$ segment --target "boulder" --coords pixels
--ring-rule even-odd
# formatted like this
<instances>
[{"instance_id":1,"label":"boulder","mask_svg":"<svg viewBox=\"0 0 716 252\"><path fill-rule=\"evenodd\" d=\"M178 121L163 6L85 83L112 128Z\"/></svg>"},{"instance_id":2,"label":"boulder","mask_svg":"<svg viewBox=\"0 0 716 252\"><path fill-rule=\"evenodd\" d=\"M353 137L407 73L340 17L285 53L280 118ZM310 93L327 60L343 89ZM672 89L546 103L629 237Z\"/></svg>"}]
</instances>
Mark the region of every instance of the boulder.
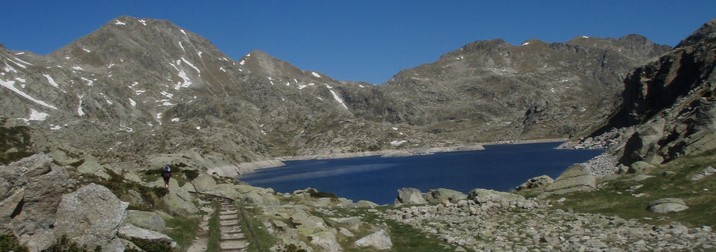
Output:
<instances>
[{"instance_id":1,"label":"boulder","mask_svg":"<svg viewBox=\"0 0 716 252\"><path fill-rule=\"evenodd\" d=\"M176 242L172 239L166 235L158 232L137 227L131 224L126 224L121 227L117 232L118 236L122 238L136 243L136 241L143 241L144 243L161 244L165 247L172 248L176 248Z\"/></svg>"},{"instance_id":2,"label":"boulder","mask_svg":"<svg viewBox=\"0 0 716 252\"><path fill-rule=\"evenodd\" d=\"M708 166L701 172L690 177L690 180L693 181L697 181L709 176L716 174L716 168L711 167L713 166Z\"/></svg>"},{"instance_id":3,"label":"boulder","mask_svg":"<svg viewBox=\"0 0 716 252\"><path fill-rule=\"evenodd\" d=\"M54 165L51 158L45 154L36 154L13 163L6 167L0 167L0 199L3 203L3 217L7 216L12 218L0 218L0 227L13 233L18 239L20 243L27 246L31 251L45 250L56 241L54 225L56 217L57 208L60 203L63 193L73 187L73 181L65 168Z\"/></svg>"},{"instance_id":4,"label":"boulder","mask_svg":"<svg viewBox=\"0 0 716 252\"><path fill-rule=\"evenodd\" d=\"M461 192L449 189L441 188L437 189L431 189L426 193L424 195L425 200L430 203L434 204L441 203L445 202L456 203L461 200L465 200L468 196Z\"/></svg>"},{"instance_id":5,"label":"boulder","mask_svg":"<svg viewBox=\"0 0 716 252\"><path fill-rule=\"evenodd\" d=\"M159 232L163 231L166 227L165 221L159 214L155 212L151 212L135 210L128 210L126 222L134 225L140 227Z\"/></svg>"},{"instance_id":6,"label":"boulder","mask_svg":"<svg viewBox=\"0 0 716 252\"><path fill-rule=\"evenodd\" d=\"M413 188L402 188L398 190L398 196L396 200L396 204L404 204L408 205L419 204L426 204L427 202L423 197L423 196L419 189Z\"/></svg>"},{"instance_id":7,"label":"boulder","mask_svg":"<svg viewBox=\"0 0 716 252\"><path fill-rule=\"evenodd\" d=\"M649 203L648 208L651 212L660 213L679 212L688 209L688 207L685 202L681 199L675 198L665 198L656 200Z\"/></svg>"},{"instance_id":8,"label":"boulder","mask_svg":"<svg viewBox=\"0 0 716 252\"><path fill-rule=\"evenodd\" d=\"M197 192L204 193L213 190L214 188L217 184L214 179L210 175L203 173L202 173L192 181L192 183L197 191Z\"/></svg>"},{"instance_id":9,"label":"boulder","mask_svg":"<svg viewBox=\"0 0 716 252\"><path fill-rule=\"evenodd\" d=\"M655 168L655 166L649 163L642 161L637 161L630 165L629 168L628 173L643 173L649 170L651 170Z\"/></svg>"},{"instance_id":10,"label":"boulder","mask_svg":"<svg viewBox=\"0 0 716 252\"><path fill-rule=\"evenodd\" d=\"M121 240L117 237L117 233L120 226L124 221L126 217L128 203L120 201L110 190L103 186L95 184L91 184L81 188L75 192L68 194L62 196L62 200L57 209L56 221L54 226L58 236L63 235L67 235L72 241L82 245L86 245L90 248L101 246L103 251L123 251L125 247Z\"/></svg>"},{"instance_id":11,"label":"boulder","mask_svg":"<svg viewBox=\"0 0 716 252\"><path fill-rule=\"evenodd\" d=\"M77 169L79 173L97 176L104 179L109 179L110 177L108 173L106 172L104 167L100 164L96 158L90 156L90 157L85 158L85 160L82 165L80 165Z\"/></svg>"},{"instance_id":12,"label":"boulder","mask_svg":"<svg viewBox=\"0 0 716 252\"><path fill-rule=\"evenodd\" d=\"M381 229L374 233L359 239L355 243L356 246L361 248L372 247L378 250L390 250L393 245L390 237L385 230Z\"/></svg>"},{"instance_id":13,"label":"boulder","mask_svg":"<svg viewBox=\"0 0 716 252\"><path fill-rule=\"evenodd\" d=\"M343 251L341 247L338 243L336 239L336 235L335 231L331 230L326 230L310 235L310 243L320 248L320 251L334 252Z\"/></svg>"},{"instance_id":14,"label":"boulder","mask_svg":"<svg viewBox=\"0 0 716 252\"><path fill-rule=\"evenodd\" d=\"M216 185L209 191L206 193L210 194L223 197L232 199L236 199L240 197L240 195L233 184L219 184L217 185Z\"/></svg>"},{"instance_id":15,"label":"boulder","mask_svg":"<svg viewBox=\"0 0 716 252\"><path fill-rule=\"evenodd\" d=\"M535 177L529 179L525 182L515 188L515 190L520 191L520 190L529 189L540 188L551 185L554 181L552 178L546 175L543 175Z\"/></svg>"},{"instance_id":16,"label":"boulder","mask_svg":"<svg viewBox=\"0 0 716 252\"><path fill-rule=\"evenodd\" d=\"M142 181L140 177L136 174L132 172L125 172L124 175L124 180L132 182L141 183Z\"/></svg>"},{"instance_id":17,"label":"boulder","mask_svg":"<svg viewBox=\"0 0 716 252\"><path fill-rule=\"evenodd\" d=\"M546 188L545 192L539 197L545 197L551 194L555 194L560 195L580 191L590 191L596 188L596 178L590 174L586 167L579 165L573 165L565 171L550 185Z\"/></svg>"},{"instance_id":18,"label":"boulder","mask_svg":"<svg viewBox=\"0 0 716 252\"><path fill-rule=\"evenodd\" d=\"M481 204L489 202L501 203L502 202L508 202L506 203L524 201L525 199L523 196L511 193L505 192L501 192L492 190L476 188L474 189L468 194L467 199L473 200L476 202Z\"/></svg>"}]
</instances>

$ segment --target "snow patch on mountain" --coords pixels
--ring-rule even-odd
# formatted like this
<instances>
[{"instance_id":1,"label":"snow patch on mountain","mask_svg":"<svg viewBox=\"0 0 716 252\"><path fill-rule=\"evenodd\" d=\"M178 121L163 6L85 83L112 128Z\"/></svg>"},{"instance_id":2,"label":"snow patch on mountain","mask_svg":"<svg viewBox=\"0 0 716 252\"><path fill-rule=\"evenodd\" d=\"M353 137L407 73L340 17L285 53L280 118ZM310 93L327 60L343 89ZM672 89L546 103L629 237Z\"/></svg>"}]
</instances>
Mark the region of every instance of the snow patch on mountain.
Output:
<instances>
[{"instance_id":1,"label":"snow patch on mountain","mask_svg":"<svg viewBox=\"0 0 716 252\"><path fill-rule=\"evenodd\" d=\"M119 20L115 20L115 24L114 22L115 25L120 25L125 26L126 24L126 23Z\"/></svg>"},{"instance_id":2,"label":"snow patch on mountain","mask_svg":"<svg viewBox=\"0 0 716 252\"><path fill-rule=\"evenodd\" d=\"M182 57L181 60L196 70L198 74L199 73L200 75L201 71L200 70L187 60L186 59Z\"/></svg>"},{"instance_id":3,"label":"snow patch on mountain","mask_svg":"<svg viewBox=\"0 0 716 252\"><path fill-rule=\"evenodd\" d=\"M314 77L321 78L321 75L317 74L319 73L313 72L312 73L312 74Z\"/></svg>"},{"instance_id":4,"label":"snow patch on mountain","mask_svg":"<svg viewBox=\"0 0 716 252\"><path fill-rule=\"evenodd\" d=\"M46 102L36 99L29 95L14 87L14 85L15 81L5 81L1 79L0 80L0 85L12 91L21 96L38 104L52 109L58 109L54 106L46 103Z\"/></svg>"},{"instance_id":5,"label":"snow patch on mountain","mask_svg":"<svg viewBox=\"0 0 716 252\"><path fill-rule=\"evenodd\" d=\"M34 109L29 109L31 110L30 113L28 120L31 121L44 121L50 115L48 114L43 112L39 112Z\"/></svg>"},{"instance_id":6,"label":"snow patch on mountain","mask_svg":"<svg viewBox=\"0 0 716 252\"><path fill-rule=\"evenodd\" d=\"M83 102L82 99L84 95L78 95L79 103L77 108L77 112L79 116L84 116L85 114L86 113L82 110L82 106Z\"/></svg>"},{"instance_id":7,"label":"snow patch on mountain","mask_svg":"<svg viewBox=\"0 0 716 252\"><path fill-rule=\"evenodd\" d=\"M184 70L180 70L179 74L178 72L179 77L183 79L183 82L177 82L174 88L175 90L179 90L181 88L186 88L192 85L192 82L190 78L189 78Z\"/></svg>"},{"instance_id":8,"label":"snow patch on mountain","mask_svg":"<svg viewBox=\"0 0 716 252\"><path fill-rule=\"evenodd\" d=\"M340 103L340 104L344 109L348 110L348 109L343 100L334 90L330 89L329 91L330 91L336 101Z\"/></svg>"}]
</instances>

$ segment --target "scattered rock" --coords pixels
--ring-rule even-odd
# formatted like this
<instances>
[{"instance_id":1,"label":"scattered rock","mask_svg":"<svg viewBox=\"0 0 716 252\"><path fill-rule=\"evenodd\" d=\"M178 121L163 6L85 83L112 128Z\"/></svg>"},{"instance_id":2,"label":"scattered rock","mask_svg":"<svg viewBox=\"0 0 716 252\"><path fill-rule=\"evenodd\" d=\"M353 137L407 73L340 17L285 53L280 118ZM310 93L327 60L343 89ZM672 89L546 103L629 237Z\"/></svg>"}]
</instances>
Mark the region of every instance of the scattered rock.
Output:
<instances>
[{"instance_id":1,"label":"scattered rock","mask_svg":"<svg viewBox=\"0 0 716 252\"><path fill-rule=\"evenodd\" d=\"M212 190L216 187L217 184L214 179L209 175L204 173L200 173L198 177L195 178L192 182L197 192L203 193L208 192Z\"/></svg>"},{"instance_id":2,"label":"scattered rock","mask_svg":"<svg viewBox=\"0 0 716 252\"><path fill-rule=\"evenodd\" d=\"M372 247L379 250L387 250L391 249L393 245L390 237L385 230L381 229L374 233L364 237L356 241L355 244L358 247Z\"/></svg>"},{"instance_id":3,"label":"scattered rock","mask_svg":"<svg viewBox=\"0 0 716 252\"><path fill-rule=\"evenodd\" d=\"M495 202L509 202L524 201L525 199L523 196L515 194L505 192L501 192L492 190L476 188L469 193L467 198L473 200L478 203Z\"/></svg>"},{"instance_id":4,"label":"scattered rock","mask_svg":"<svg viewBox=\"0 0 716 252\"><path fill-rule=\"evenodd\" d=\"M656 213L660 213L679 212L688 209L688 207L685 202L681 199L675 198L665 198L650 202L648 206L649 210Z\"/></svg>"}]
</instances>

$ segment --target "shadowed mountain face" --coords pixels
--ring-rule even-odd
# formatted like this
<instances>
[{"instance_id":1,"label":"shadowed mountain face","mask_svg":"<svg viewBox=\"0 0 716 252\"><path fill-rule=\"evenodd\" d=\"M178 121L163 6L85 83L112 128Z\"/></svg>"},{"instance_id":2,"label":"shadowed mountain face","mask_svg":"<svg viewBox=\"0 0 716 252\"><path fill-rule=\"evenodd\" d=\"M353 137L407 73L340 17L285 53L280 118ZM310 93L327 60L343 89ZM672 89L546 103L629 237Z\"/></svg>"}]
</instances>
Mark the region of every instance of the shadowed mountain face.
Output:
<instances>
[{"instance_id":1,"label":"shadowed mountain face","mask_svg":"<svg viewBox=\"0 0 716 252\"><path fill-rule=\"evenodd\" d=\"M190 150L203 156L233 162L261 160L277 156L342 153L373 150L466 144L477 142L537 138L564 137L582 130L608 114L618 101L622 90L621 81L630 69L666 51L668 47L655 45L642 37L633 34L619 39L577 38L565 44L530 41L521 46L513 46L499 40L475 42L443 56L436 62L400 72L388 83L378 86L362 83L336 81L320 72L302 70L260 51L253 51L238 60L230 59L206 40L167 21L120 17L48 56L13 51L0 47L0 93L5 127L30 125L36 150L59 149L96 156L107 162L140 160L148 156Z\"/></svg>"},{"instance_id":2,"label":"shadowed mountain face","mask_svg":"<svg viewBox=\"0 0 716 252\"><path fill-rule=\"evenodd\" d=\"M661 163L683 155L699 154L716 148L716 93L714 69L716 65L716 20L712 20L685 39L673 50L656 60L633 70L624 80L625 89L622 95L623 103L602 127L592 133L582 144L590 145L596 142L611 142L612 150L620 154L622 163L629 164L639 161L654 163Z\"/></svg>"}]
</instances>

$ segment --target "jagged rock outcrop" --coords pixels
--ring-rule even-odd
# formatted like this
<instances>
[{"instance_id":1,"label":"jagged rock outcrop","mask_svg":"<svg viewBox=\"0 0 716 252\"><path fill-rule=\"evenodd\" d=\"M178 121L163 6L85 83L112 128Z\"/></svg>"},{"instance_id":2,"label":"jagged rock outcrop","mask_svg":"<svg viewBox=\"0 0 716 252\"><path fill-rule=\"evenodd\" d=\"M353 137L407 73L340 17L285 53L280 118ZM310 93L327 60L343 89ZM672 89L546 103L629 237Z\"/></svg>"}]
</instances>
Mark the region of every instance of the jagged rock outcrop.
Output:
<instances>
[{"instance_id":1,"label":"jagged rock outcrop","mask_svg":"<svg viewBox=\"0 0 716 252\"><path fill-rule=\"evenodd\" d=\"M387 250L391 249L393 245L389 235L385 230L381 229L377 231L356 241L355 245L360 248L369 247L379 250Z\"/></svg>"},{"instance_id":2,"label":"jagged rock outcrop","mask_svg":"<svg viewBox=\"0 0 716 252\"><path fill-rule=\"evenodd\" d=\"M85 245L93 249L99 245L104 251L122 251L125 247L117 236L118 231L124 222L127 214L128 203L120 201L110 190L105 187L95 184L89 184L70 194L63 195L60 203L57 209L56 220L54 224L55 230L58 236L66 235L71 241L76 242L81 245Z\"/></svg>"},{"instance_id":3,"label":"jagged rock outcrop","mask_svg":"<svg viewBox=\"0 0 716 252\"><path fill-rule=\"evenodd\" d=\"M639 161L657 164L669 161L679 156L703 153L716 148L716 105L716 90L714 70L716 62L716 20L711 20L685 39L672 50L655 61L635 69L624 80L625 89L622 95L622 105L610 118L607 124L592 133L589 137L610 146L613 153L620 157L619 162L626 165Z\"/></svg>"}]
</instances>

